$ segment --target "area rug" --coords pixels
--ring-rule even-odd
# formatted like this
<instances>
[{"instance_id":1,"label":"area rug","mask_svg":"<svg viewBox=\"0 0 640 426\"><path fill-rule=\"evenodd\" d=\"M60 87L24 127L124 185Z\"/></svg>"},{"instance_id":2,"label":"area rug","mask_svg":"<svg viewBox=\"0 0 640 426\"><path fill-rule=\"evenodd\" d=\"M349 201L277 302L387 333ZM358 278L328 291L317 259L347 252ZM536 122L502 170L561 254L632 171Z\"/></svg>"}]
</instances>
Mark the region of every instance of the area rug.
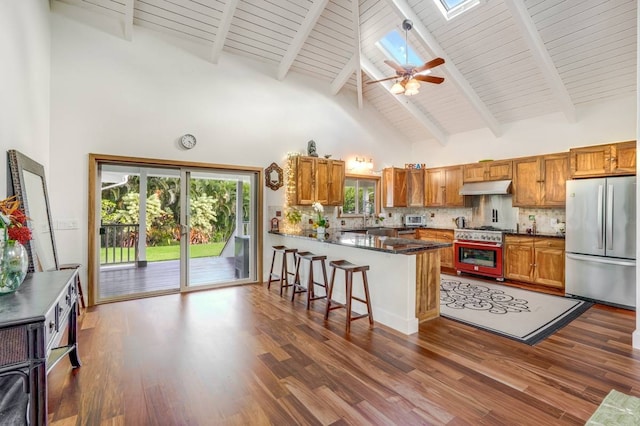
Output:
<instances>
[{"instance_id":1,"label":"area rug","mask_svg":"<svg viewBox=\"0 0 640 426\"><path fill-rule=\"evenodd\" d=\"M572 321L594 304L576 299L550 295L497 284L484 282L465 277L457 277L441 274L440 316L458 321L531 345L538 343Z\"/></svg>"},{"instance_id":2,"label":"area rug","mask_svg":"<svg viewBox=\"0 0 640 426\"><path fill-rule=\"evenodd\" d=\"M613 425L620 426L630 426L640 424L640 399L636 397L630 396L612 389L584 426L609 426Z\"/></svg>"}]
</instances>

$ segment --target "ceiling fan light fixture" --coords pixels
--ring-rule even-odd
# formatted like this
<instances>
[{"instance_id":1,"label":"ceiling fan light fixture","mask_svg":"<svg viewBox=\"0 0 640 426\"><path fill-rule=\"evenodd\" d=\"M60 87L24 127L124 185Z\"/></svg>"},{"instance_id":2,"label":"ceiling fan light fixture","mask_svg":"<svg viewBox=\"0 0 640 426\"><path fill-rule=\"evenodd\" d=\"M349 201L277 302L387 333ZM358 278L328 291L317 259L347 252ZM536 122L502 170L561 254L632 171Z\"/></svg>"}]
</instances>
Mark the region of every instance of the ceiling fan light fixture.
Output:
<instances>
[{"instance_id":1,"label":"ceiling fan light fixture","mask_svg":"<svg viewBox=\"0 0 640 426\"><path fill-rule=\"evenodd\" d=\"M413 90L417 91L419 89L420 85L419 81L413 78L412 78L408 80L405 86L405 90L409 90L413 91Z\"/></svg>"},{"instance_id":2,"label":"ceiling fan light fixture","mask_svg":"<svg viewBox=\"0 0 640 426\"><path fill-rule=\"evenodd\" d=\"M390 91L391 93L396 95L401 94L406 91L405 90L405 89L402 85L402 84L397 81L391 86Z\"/></svg>"},{"instance_id":3,"label":"ceiling fan light fixture","mask_svg":"<svg viewBox=\"0 0 640 426\"><path fill-rule=\"evenodd\" d=\"M418 94L419 92L417 88L412 88L414 89L406 89L404 93L405 96L412 96Z\"/></svg>"}]
</instances>

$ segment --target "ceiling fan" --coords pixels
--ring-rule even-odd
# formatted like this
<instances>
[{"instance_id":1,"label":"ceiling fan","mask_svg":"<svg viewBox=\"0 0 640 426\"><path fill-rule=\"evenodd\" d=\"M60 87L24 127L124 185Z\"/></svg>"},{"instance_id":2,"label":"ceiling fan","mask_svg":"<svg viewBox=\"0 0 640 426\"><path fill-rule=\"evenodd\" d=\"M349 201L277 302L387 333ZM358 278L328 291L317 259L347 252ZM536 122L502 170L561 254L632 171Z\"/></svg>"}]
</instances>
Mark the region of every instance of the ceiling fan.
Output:
<instances>
[{"instance_id":1,"label":"ceiling fan","mask_svg":"<svg viewBox=\"0 0 640 426\"><path fill-rule=\"evenodd\" d=\"M417 94L420 86L420 81L436 84L441 84L445 78L424 74L425 72L440 65L444 64L444 59L440 58L436 58L420 66L415 66L408 63L408 31L413 28L413 22L406 18L402 23L402 27L405 31L405 65L400 65L393 61L389 60L383 61L396 71L396 75L388 78L367 82L367 84L371 84L395 79L396 81L389 91L394 94L403 94L410 96Z\"/></svg>"}]
</instances>

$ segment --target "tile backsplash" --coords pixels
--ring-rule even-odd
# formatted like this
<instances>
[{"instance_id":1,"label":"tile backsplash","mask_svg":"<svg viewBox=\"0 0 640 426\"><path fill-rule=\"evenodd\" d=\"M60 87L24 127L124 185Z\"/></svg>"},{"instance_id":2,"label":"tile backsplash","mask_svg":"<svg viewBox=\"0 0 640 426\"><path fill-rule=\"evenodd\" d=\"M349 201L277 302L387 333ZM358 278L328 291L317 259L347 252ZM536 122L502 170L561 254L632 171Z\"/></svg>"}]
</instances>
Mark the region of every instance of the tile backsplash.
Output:
<instances>
[{"instance_id":1,"label":"tile backsplash","mask_svg":"<svg viewBox=\"0 0 640 426\"><path fill-rule=\"evenodd\" d=\"M482 217L478 217L478 210L471 207L449 208L399 208L381 209L385 219L377 223L374 217L366 218L366 225L362 216L354 217L338 217L338 209L334 207L325 207L324 215L328 217L330 225L329 229L339 230L367 226L402 226L404 214L414 214L425 215L428 227L452 229L456 227L454 220L460 216L465 217L470 226L480 226L490 223L480 223L487 220ZM532 226L533 221L529 218L534 216L536 223L536 229L538 233L557 233L565 221L565 209L557 208L534 209L524 208L510 208L512 211L507 212L503 210L499 212L500 217L509 217L508 225L497 223L502 227L513 228L517 226L523 232ZM285 218L285 209L281 206L268 206L268 220L275 217L277 212L281 212L280 220L280 229L292 231L311 228L309 221L315 217L315 213L311 207L296 207L302 214L302 221L296 225L288 224Z\"/></svg>"}]
</instances>

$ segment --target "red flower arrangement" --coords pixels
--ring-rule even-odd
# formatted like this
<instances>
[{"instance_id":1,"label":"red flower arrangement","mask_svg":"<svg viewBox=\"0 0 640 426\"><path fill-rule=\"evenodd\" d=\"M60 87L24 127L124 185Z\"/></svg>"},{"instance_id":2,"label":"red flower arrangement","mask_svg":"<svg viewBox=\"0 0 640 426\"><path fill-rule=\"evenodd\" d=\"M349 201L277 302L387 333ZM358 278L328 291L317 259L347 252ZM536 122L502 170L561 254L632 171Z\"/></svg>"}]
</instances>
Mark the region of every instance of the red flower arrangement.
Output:
<instances>
[{"instance_id":1,"label":"red flower arrangement","mask_svg":"<svg viewBox=\"0 0 640 426\"><path fill-rule=\"evenodd\" d=\"M4 228L4 239L15 240L24 245L32 238L31 230L27 226L27 218L23 211L19 209L20 203L15 196L13 196L0 201L0 228Z\"/></svg>"}]
</instances>

